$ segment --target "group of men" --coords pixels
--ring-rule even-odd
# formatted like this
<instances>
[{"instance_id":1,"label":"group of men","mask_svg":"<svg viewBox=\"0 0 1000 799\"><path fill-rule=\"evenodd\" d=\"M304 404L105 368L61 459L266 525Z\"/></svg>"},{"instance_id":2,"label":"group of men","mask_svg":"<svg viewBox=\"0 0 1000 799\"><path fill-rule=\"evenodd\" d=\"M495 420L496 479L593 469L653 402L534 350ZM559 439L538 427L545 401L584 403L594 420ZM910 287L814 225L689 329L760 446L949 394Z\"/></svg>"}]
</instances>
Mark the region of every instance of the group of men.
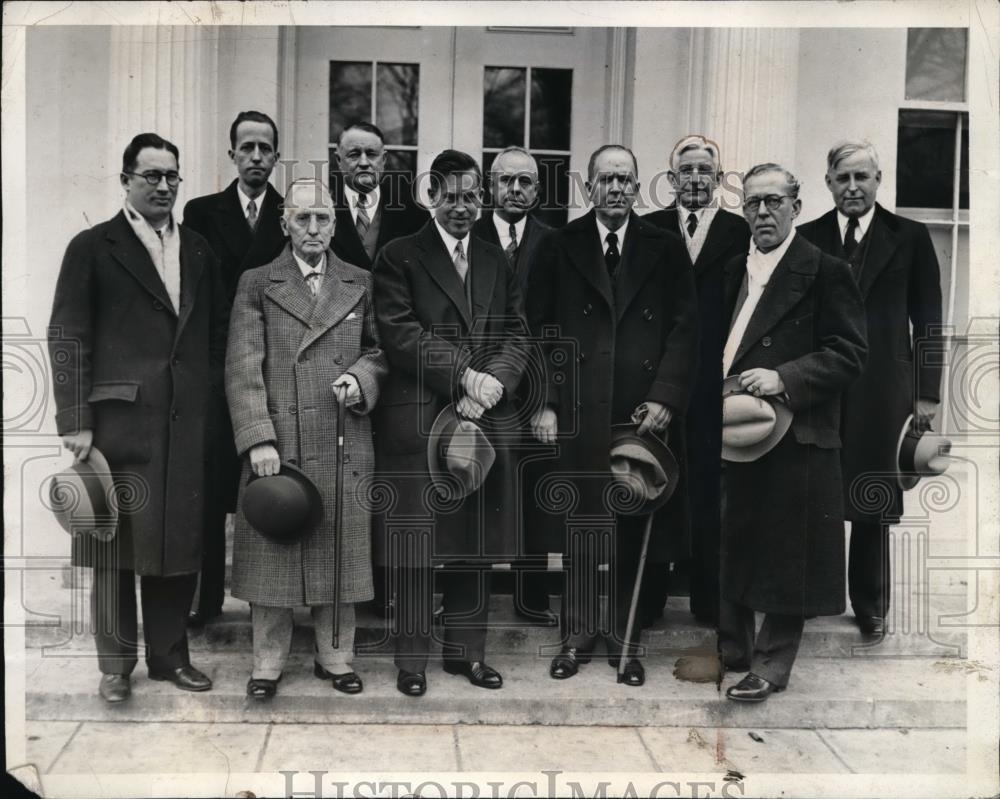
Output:
<instances>
[{"instance_id":1,"label":"group of men","mask_svg":"<svg viewBox=\"0 0 1000 799\"><path fill-rule=\"evenodd\" d=\"M778 163L757 164L743 175L743 218L720 208L721 161L717 145L700 135L682 138L668 156L675 204L641 218L634 211L640 177L635 155L625 145L603 145L589 157L586 184L591 210L557 230L536 219L540 184L536 160L519 146L497 154L487 180L471 155L446 149L431 164L426 210L418 205L411 186L386 173L385 137L368 121L349 125L339 137L337 180L296 179L282 196L268 182L279 156L277 126L266 114L247 110L231 124L229 153L239 175L224 192L189 201L180 225L171 214L181 180L177 147L154 133L136 135L123 154L121 213L73 238L65 254L49 328L59 435L78 460L99 447L117 476L138 478L149 496L122 516L113 539L74 536L73 563L93 567L92 612L104 700L125 701L137 658L135 576L139 574L148 675L196 692L213 685L188 657L186 624L203 624L222 611L226 515L235 512L231 592L252 607L253 663L247 696L273 698L288 660L294 607L310 606L315 628L315 675L347 695L364 690L353 664L355 605L375 598L390 617L400 693L422 696L432 643L440 637L444 669L484 688L501 688L503 676L485 661L491 566L512 563L519 616L561 626L560 648L548 667L552 679L571 679L591 659L601 634L626 686L645 683L639 632L663 611L669 562L681 562L689 575L691 612L717 629L724 667L750 673L727 693L733 700L760 701L786 686L806 618L844 611L843 520L851 520L850 598L863 633L882 635L889 598L888 524L898 521L902 496L890 478L899 428L911 411L928 422L938 402L939 359L913 360L915 347L935 340L942 317L938 266L926 227L892 214L874 202L881 175L872 146L848 141L831 148L825 177L837 208L797 230L799 182ZM638 617L627 633L644 519L608 508L612 430L626 424L638 438L665 440L681 465L677 490L654 517ZM290 470L303 473L315 488L325 515L294 543L276 542L256 529L242 507L248 484ZM728 376L743 394L785 404L794 415L789 430L771 450L750 462L721 463L723 383ZM887 513L863 515L848 499L853 482L881 475L895 501ZM559 616L552 612L543 564L554 551L565 556ZM541 484L557 475L575 487L575 508L547 498ZM599 565L607 560L607 623L600 623ZM332 511L338 488L343 503L339 526Z\"/></svg>"}]
</instances>

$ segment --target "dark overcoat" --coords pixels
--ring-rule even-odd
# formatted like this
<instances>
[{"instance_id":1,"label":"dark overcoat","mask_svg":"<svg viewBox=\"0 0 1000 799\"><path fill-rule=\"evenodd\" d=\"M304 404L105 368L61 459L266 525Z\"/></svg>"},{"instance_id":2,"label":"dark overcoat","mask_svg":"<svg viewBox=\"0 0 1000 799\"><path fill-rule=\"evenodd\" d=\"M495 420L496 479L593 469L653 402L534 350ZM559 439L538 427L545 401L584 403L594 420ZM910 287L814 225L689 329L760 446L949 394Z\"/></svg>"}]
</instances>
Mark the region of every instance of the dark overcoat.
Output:
<instances>
[{"instance_id":1,"label":"dark overcoat","mask_svg":"<svg viewBox=\"0 0 1000 799\"><path fill-rule=\"evenodd\" d=\"M894 478L896 451L901 428L914 407L914 397L939 401L942 364L942 301L939 264L926 225L892 214L877 204L869 230L859 246L859 262L854 271L865 305L869 353L867 364L860 378L848 388L843 404L842 431L846 513L848 520L897 523L902 511L902 492ZM799 232L824 252L845 259L836 209L798 228Z\"/></svg>"},{"instance_id":2,"label":"dark overcoat","mask_svg":"<svg viewBox=\"0 0 1000 799\"><path fill-rule=\"evenodd\" d=\"M57 432L61 435L92 428L94 445L105 455L115 474L122 514L117 537L111 545L96 544L89 538L74 539L74 565L109 564L147 576L170 576L197 572L201 567L207 416L215 394L221 394L228 308L216 261L205 239L180 225L181 309L176 313L154 263L122 213L75 236L66 250L56 288L49 330L49 347L52 360Z\"/></svg>"},{"instance_id":3,"label":"dark overcoat","mask_svg":"<svg viewBox=\"0 0 1000 799\"><path fill-rule=\"evenodd\" d=\"M513 400L524 368L526 328L517 280L502 250L470 235L468 277L471 281L471 309L462 283L433 221L416 234L390 242L380 252L374 268L376 309L382 341L391 369L375 421L378 479L386 484L391 500L381 511L375 526L375 552L379 565L421 567L433 562L460 560L508 561L516 555L518 500L514 479L520 420ZM458 375L467 367L492 374L505 386L502 400L481 419L497 455L482 487L459 502L441 502L431 487L428 466L428 433L440 410L463 395Z\"/></svg>"},{"instance_id":4,"label":"dark overcoat","mask_svg":"<svg viewBox=\"0 0 1000 799\"><path fill-rule=\"evenodd\" d=\"M519 279L522 296L526 293L528 273L533 254L539 243L553 228L531 215L528 215L521 240L518 244L516 261L513 268ZM500 248L500 240L493 219L493 210L488 210L483 212L474 225L471 233Z\"/></svg>"},{"instance_id":5,"label":"dark overcoat","mask_svg":"<svg viewBox=\"0 0 1000 799\"><path fill-rule=\"evenodd\" d=\"M241 278L232 314L226 365L226 389L238 450L244 462L234 540L232 595L252 602L275 606L321 605L334 603L334 574L341 575L340 600L350 603L372 599L370 514L358 487L375 467L369 412L377 404L387 368L374 317L370 274L337 258L328 249L326 273L317 294L313 296L288 246L271 264L251 270ZM325 517L304 539L292 544L277 544L253 530L242 511L242 495L251 473L248 452L253 446L271 442L283 460L297 466L316 484L322 498ZM362 389L363 403L345 413L342 527L343 566L337 572L335 520L337 405L331 384L346 372L354 376Z\"/></svg>"},{"instance_id":6,"label":"dark overcoat","mask_svg":"<svg viewBox=\"0 0 1000 799\"><path fill-rule=\"evenodd\" d=\"M551 464L551 472L572 476L579 498L576 514L608 514L602 497L610 476L610 430L613 423L627 423L637 406L649 400L671 407L675 415L668 429L668 443L681 464L684 460L684 418L694 381L698 348L697 301L691 267L683 254L684 244L676 237L632 215L628 224L614 290L606 268L594 211L547 235L536 250L529 271L526 307L530 330L537 340L549 339L544 402L557 410L560 455ZM675 537L686 538L688 527L686 489L681 485L658 516L649 556L661 562L670 559L665 553ZM567 552L565 518L561 508L552 514L557 519L541 528L549 551ZM545 502L541 488L533 500Z\"/></svg>"},{"instance_id":7,"label":"dark overcoat","mask_svg":"<svg viewBox=\"0 0 1000 799\"><path fill-rule=\"evenodd\" d=\"M429 212L416 202L412 183L399 173L390 173L381 180L379 206L374 213L369 209L370 217L378 216L379 228L375 251L376 256L384 245L400 237L414 234L422 228L429 218ZM368 270L372 269L375 258L369 258L352 217L344 190L342 177L338 172L331 184L331 191L335 207L336 227L331 247L339 258Z\"/></svg>"},{"instance_id":8,"label":"dark overcoat","mask_svg":"<svg viewBox=\"0 0 1000 799\"><path fill-rule=\"evenodd\" d=\"M864 314L860 294L845 262L827 255L797 234L770 278L749 321L728 374L739 374L754 367L776 370L785 385L789 406L794 414L791 427L777 447L754 462L725 464L721 584L723 598L758 611L801 616L842 614L845 606L845 561L842 487L839 458L840 395L861 372L865 358ZM724 310L732 319L746 272L746 256L737 256L726 265Z\"/></svg>"}]
</instances>

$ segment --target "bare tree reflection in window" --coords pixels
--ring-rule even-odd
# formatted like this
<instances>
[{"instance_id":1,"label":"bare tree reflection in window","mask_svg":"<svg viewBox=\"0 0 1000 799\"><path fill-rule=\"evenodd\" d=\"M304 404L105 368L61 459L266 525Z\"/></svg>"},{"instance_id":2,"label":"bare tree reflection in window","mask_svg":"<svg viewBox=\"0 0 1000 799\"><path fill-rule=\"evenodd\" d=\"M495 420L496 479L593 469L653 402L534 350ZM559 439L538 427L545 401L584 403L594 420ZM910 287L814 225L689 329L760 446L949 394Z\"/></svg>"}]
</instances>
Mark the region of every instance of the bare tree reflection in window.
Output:
<instances>
[{"instance_id":1,"label":"bare tree reflection in window","mask_svg":"<svg viewBox=\"0 0 1000 799\"><path fill-rule=\"evenodd\" d=\"M387 144L394 145L416 145L418 137L419 89L419 64L379 63L377 72L376 123L382 130Z\"/></svg>"},{"instance_id":2,"label":"bare tree reflection in window","mask_svg":"<svg viewBox=\"0 0 1000 799\"><path fill-rule=\"evenodd\" d=\"M485 147L502 148L515 145L525 146L524 131L526 96L526 72L525 68L486 67L484 73L484 127L483 142Z\"/></svg>"},{"instance_id":3,"label":"bare tree reflection in window","mask_svg":"<svg viewBox=\"0 0 1000 799\"><path fill-rule=\"evenodd\" d=\"M967 30L960 28L910 28L907 37L906 82L905 98L914 100L963 102L965 98L965 79L968 38Z\"/></svg>"}]
</instances>

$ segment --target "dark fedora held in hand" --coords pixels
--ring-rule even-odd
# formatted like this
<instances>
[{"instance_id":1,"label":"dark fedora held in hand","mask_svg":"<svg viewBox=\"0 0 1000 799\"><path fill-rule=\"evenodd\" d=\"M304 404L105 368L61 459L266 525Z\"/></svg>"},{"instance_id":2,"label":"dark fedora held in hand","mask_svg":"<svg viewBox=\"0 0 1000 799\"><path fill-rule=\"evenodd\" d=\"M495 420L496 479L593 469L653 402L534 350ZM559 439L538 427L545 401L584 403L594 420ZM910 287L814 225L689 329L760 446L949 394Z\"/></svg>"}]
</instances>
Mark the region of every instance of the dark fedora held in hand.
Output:
<instances>
[{"instance_id":1,"label":"dark fedora held in hand","mask_svg":"<svg viewBox=\"0 0 1000 799\"><path fill-rule=\"evenodd\" d=\"M903 424L897 448L897 463L898 471L897 478L900 488L905 491L914 488L922 477L943 474L950 464L949 454L952 446L951 440L935 432L928 427L921 427L915 424L912 413Z\"/></svg>"},{"instance_id":2,"label":"dark fedora held in hand","mask_svg":"<svg viewBox=\"0 0 1000 799\"><path fill-rule=\"evenodd\" d=\"M622 515L644 515L652 513L668 501L676 488L679 477L679 468L675 458L667 445L651 433L640 437L637 433L638 424L612 424L611 434L610 468L615 487L628 493L619 497Z\"/></svg>"},{"instance_id":3,"label":"dark fedora held in hand","mask_svg":"<svg viewBox=\"0 0 1000 799\"><path fill-rule=\"evenodd\" d=\"M87 460L77 460L65 470L53 476L49 489L50 506L62 528L71 534L87 533L104 542L112 539L116 532L119 514L113 479L108 462L98 448L92 445Z\"/></svg>"},{"instance_id":4,"label":"dark fedora held in hand","mask_svg":"<svg viewBox=\"0 0 1000 799\"><path fill-rule=\"evenodd\" d=\"M319 490L308 476L295 466L286 462L281 462L279 474L270 476L252 476L244 492L243 501L243 511L248 523L263 536L277 543L290 544L299 541L308 535L324 517L323 503Z\"/></svg>"},{"instance_id":5,"label":"dark fedora held in hand","mask_svg":"<svg viewBox=\"0 0 1000 799\"><path fill-rule=\"evenodd\" d=\"M723 385L722 460L734 462L753 462L775 447L791 426L793 415L791 409L777 396L756 397L740 387L738 374L725 378Z\"/></svg>"},{"instance_id":6,"label":"dark fedora held in hand","mask_svg":"<svg viewBox=\"0 0 1000 799\"><path fill-rule=\"evenodd\" d=\"M480 488L496 459L496 453L481 427L473 421L459 417L453 405L449 404L439 414L431 428L427 449L428 467L432 482L439 494L450 499L461 499Z\"/></svg>"}]
</instances>

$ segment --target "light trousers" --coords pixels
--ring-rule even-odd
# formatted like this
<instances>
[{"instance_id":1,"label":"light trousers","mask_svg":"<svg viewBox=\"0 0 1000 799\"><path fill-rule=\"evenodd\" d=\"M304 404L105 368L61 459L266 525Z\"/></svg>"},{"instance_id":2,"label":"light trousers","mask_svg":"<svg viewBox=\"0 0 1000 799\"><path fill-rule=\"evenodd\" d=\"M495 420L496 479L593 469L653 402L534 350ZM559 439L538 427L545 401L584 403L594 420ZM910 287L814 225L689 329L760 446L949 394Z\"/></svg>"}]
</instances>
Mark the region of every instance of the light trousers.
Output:
<instances>
[{"instance_id":1,"label":"light trousers","mask_svg":"<svg viewBox=\"0 0 1000 799\"><path fill-rule=\"evenodd\" d=\"M293 609L289 607L277 607L251 603L253 643L253 678L276 680L281 674L287 661L291 645L293 629ZM340 603L340 614L339 647L332 647L334 605L318 605L310 608L315 630L315 660L331 674L344 674L354 670L349 664L353 657L356 623L355 606L350 603Z\"/></svg>"}]
</instances>

